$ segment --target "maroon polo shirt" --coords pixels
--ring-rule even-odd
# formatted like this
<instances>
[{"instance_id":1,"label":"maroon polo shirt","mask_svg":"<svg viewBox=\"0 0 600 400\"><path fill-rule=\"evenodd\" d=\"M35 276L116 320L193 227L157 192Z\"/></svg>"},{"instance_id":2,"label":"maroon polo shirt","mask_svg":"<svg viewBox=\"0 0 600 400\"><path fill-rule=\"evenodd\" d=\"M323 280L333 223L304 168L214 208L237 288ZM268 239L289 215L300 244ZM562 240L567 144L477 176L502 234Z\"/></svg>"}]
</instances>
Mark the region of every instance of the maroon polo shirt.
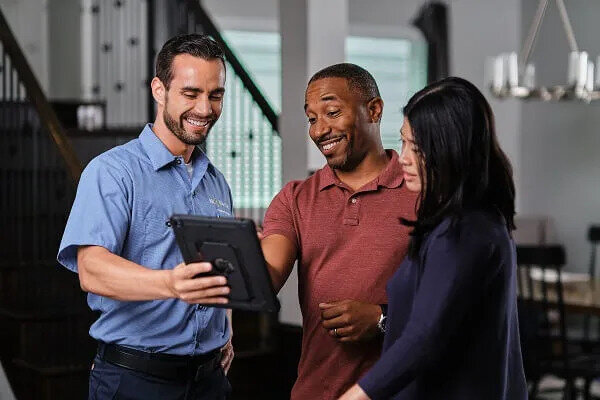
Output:
<instances>
[{"instance_id":1,"label":"maroon polo shirt","mask_svg":"<svg viewBox=\"0 0 600 400\"><path fill-rule=\"evenodd\" d=\"M298 251L299 298L303 319L302 353L298 369L298 378L292 391L292 400L316 399L335 399L359 379L379 357L381 344L379 340L361 343L339 343L321 325L319 303L351 299L375 304L386 303L385 287L388 280L405 257L409 240L409 228L401 224L401 218L414 219L416 194L405 187L398 155L394 150L386 150L391 159L386 167L377 178L355 191L340 181L330 167L326 166L304 181L289 182L274 199L267 210L264 222L264 235L282 234L296 244Z\"/></svg>"}]
</instances>

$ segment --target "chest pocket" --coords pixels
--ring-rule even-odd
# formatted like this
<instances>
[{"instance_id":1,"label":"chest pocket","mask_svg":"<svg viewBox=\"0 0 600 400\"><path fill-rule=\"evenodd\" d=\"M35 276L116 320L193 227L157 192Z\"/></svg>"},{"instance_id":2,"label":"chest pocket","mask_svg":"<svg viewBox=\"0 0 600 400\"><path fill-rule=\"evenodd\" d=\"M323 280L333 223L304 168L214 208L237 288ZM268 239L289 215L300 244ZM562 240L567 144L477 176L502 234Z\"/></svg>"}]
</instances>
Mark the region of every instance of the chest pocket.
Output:
<instances>
[{"instance_id":1,"label":"chest pocket","mask_svg":"<svg viewBox=\"0 0 600 400\"><path fill-rule=\"evenodd\" d=\"M143 225L144 239L144 244L142 260L142 265L154 269L160 269L162 268L170 248L175 245L175 240L169 219L173 213L165 208L149 206L144 214L144 218L140 221Z\"/></svg>"}]
</instances>

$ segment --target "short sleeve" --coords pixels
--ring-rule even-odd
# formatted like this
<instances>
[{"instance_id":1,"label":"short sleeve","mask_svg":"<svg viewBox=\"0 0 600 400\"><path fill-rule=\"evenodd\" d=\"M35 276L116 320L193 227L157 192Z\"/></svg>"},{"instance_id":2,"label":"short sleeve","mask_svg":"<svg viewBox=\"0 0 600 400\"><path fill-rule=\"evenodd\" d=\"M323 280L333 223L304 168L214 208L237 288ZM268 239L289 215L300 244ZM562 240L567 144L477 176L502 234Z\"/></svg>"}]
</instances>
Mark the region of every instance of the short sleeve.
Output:
<instances>
[{"instance_id":1,"label":"short sleeve","mask_svg":"<svg viewBox=\"0 0 600 400\"><path fill-rule=\"evenodd\" d=\"M87 245L95 245L104 247L114 254L120 254L128 231L128 227L131 219L131 205L132 181L124 167L114 160L97 158L90 162L81 175L75 199L61 241L57 258L58 262L73 272L77 272L77 252L78 246Z\"/></svg>"},{"instance_id":2,"label":"short sleeve","mask_svg":"<svg viewBox=\"0 0 600 400\"><path fill-rule=\"evenodd\" d=\"M297 246L299 245L298 236L295 228L293 208L294 209L293 193L296 182L290 182L274 197L266 212L263 224L263 235L266 237L275 234L280 234L286 237L290 240Z\"/></svg>"}]
</instances>

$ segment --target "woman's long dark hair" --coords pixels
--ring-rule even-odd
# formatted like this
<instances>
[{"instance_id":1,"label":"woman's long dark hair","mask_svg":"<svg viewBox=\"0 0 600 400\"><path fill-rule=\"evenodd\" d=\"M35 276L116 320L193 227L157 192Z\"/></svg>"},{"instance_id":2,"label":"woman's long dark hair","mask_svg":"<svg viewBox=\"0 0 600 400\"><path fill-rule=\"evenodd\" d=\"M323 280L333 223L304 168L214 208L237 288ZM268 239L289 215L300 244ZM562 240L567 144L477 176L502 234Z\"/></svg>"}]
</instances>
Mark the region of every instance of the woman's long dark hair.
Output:
<instances>
[{"instance_id":1,"label":"woman's long dark hair","mask_svg":"<svg viewBox=\"0 0 600 400\"><path fill-rule=\"evenodd\" d=\"M509 233L514 230L515 190L510 162L497 142L493 112L482 94L472 83L460 78L450 77L429 85L414 95L404 109L404 115L407 119L413 132L414 140L422 158L419 168L422 185L417 207L417 221L403 221L408 225L414 227L408 255L414 259L418 255L424 236L440 223L446 217L450 216L454 224L466 209L495 209L503 216Z\"/></svg>"}]
</instances>

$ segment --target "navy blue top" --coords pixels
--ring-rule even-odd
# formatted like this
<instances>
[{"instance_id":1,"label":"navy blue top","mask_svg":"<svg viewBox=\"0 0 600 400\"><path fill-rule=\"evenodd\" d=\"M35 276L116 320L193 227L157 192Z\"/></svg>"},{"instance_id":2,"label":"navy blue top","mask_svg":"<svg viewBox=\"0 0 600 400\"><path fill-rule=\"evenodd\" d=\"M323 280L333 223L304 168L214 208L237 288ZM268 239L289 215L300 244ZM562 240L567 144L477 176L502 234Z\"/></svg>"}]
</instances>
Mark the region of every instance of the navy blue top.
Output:
<instances>
[{"instance_id":1,"label":"navy blue top","mask_svg":"<svg viewBox=\"0 0 600 400\"><path fill-rule=\"evenodd\" d=\"M414 260L407 257L387 284L387 291L389 304L387 326L381 358L359 382L360 387L373 399L443 399L448 400L457 399L516 400L527 399L526 383L523 369L518 329L516 295L516 258L514 246L501 216L483 211L469 211L452 226L449 218L445 219L424 239L418 259Z\"/></svg>"}]
</instances>

